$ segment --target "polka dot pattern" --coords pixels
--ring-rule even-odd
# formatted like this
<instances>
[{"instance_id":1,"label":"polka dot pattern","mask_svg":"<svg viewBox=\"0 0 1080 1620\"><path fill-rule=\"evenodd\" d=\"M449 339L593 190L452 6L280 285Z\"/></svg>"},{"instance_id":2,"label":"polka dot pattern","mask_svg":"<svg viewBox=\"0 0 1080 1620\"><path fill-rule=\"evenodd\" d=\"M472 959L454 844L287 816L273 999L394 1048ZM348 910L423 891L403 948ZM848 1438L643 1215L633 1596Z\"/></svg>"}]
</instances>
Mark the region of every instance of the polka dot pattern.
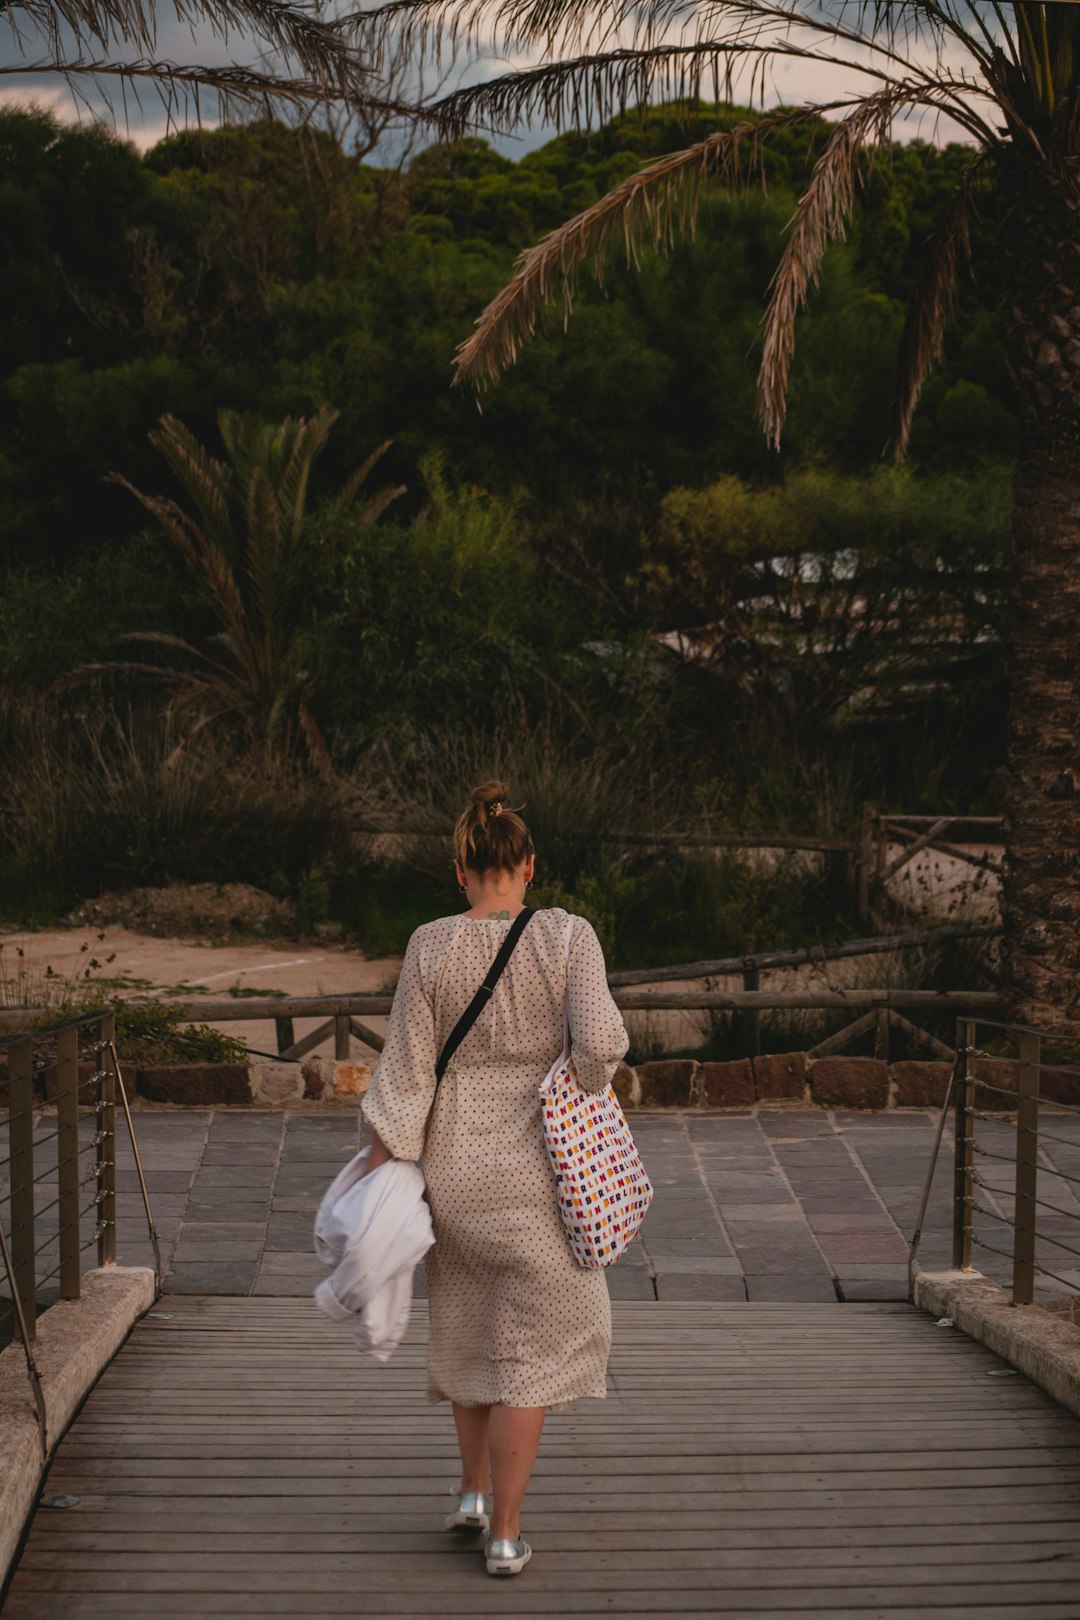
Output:
<instances>
[{"instance_id":1,"label":"polka dot pattern","mask_svg":"<svg viewBox=\"0 0 1080 1620\"><path fill-rule=\"evenodd\" d=\"M423 1159L436 1239L426 1261L430 1302L429 1397L462 1403L558 1407L584 1396L603 1398L611 1334L610 1310L604 1274L578 1266L563 1228L544 1143L538 1087L562 1049L564 1000L568 994L572 1050L580 1082L589 1091L607 1085L629 1041L609 992L601 947L589 922L575 918L568 965L565 954L566 912L538 910L517 945L492 998L453 1057L436 1095L434 1068L439 1049L487 973L510 922L453 915L418 928L409 942L390 1018L385 1047L362 1109L396 1158Z\"/></svg>"}]
</instances>

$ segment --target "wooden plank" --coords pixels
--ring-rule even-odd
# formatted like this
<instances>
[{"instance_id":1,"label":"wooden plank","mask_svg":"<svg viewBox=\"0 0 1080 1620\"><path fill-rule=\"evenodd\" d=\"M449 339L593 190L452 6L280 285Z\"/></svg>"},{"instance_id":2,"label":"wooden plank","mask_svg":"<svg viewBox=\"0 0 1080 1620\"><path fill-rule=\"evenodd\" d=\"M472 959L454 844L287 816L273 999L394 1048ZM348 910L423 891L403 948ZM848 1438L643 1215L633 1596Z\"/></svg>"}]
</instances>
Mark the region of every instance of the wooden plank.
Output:
<instances>
[{"instance_id":1,"label":"wooden plank","mask_svg":"<svg viewBox=\"0 0 1080 1620\"><path fill-rule=\"evenodd\" d=\"M1080 1573L1080 1424L1022 1378L988 1379L999 1358L908 1307L617 1304L610 1401L581 1403L550 1420L525 1512L537 1555L520 1583L488 1581L474 1541L455 1546L440 1529L457 1466L449 1409L425 1404L425 1304L419 1301L405 1346L386 1368L365 1359L308 1302L179 1298L145 1320L95 1389L52 1465L49 1489L80 1498L67 1513L36 1515L4 1617L184 1615L532 1616L709 1614L739 1620L903 1620L1077 1620Z\"/></svg>"}]
</instances>

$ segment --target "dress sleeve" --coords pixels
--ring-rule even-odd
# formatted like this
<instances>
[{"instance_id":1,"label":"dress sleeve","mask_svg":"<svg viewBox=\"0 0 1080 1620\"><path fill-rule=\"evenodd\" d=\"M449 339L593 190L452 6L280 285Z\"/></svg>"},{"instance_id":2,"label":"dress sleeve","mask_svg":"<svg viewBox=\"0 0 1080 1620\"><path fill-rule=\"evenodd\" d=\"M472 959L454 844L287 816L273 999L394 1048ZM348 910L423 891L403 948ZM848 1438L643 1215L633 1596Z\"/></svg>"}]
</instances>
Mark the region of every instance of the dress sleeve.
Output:
<instances>
[{"instance_id":1,"label":"dress sleeve","mask_svg":"<svg viewBox=\"0 0 1080 1620\"><path fill-rule=\"evenodd\" d=\"M593 928L585 919L576 917L572 933L568 967L568 1004L572 1054L579 1082L585 1091L598 1091L611 1081L620 1060L628 1049L629 1039L620 1014L610 994L602 948Z\"/></svg>"},{"instance_id":2,"label":"dress sleeve","mask_svg":"<svg viewBox=\"0 0 1080 1620\"><path fill-rule=\"evenodd\" d=\"M428 1118L436 1090L436 1060L434 1010L422 983L418 937L414 933L408 945L391 1010L385 1044L370 1085L361 1105L363 1113L395 1159L416 1160L422 1155Z\"/></svg>"}]
</instances>

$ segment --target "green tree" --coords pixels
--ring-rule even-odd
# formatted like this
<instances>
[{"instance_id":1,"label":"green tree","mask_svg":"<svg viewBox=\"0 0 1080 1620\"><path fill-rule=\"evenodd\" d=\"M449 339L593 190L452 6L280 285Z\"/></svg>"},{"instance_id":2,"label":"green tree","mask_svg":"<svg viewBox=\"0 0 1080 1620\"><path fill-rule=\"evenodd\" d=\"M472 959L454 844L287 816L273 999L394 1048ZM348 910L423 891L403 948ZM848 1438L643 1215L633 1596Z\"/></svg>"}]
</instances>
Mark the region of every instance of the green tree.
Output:
<instances>
[{"instance_id":1,"label":"green tree","mask_svg":"<svg viewBox=\"0 0 1080 1620\"><path fill-rule=\"evenodd\" d=\"M771 287L764 318L757 407L767 439L780 446L799 314L816 283L829 244L844 236L855 213L862 163L888 142L898 114L946 114L971 140L967 161L939 203L900 347L892 445L903 456L921 386L940 358L964 263L974 197L981 192L997 216L1006 331L1021 424L1014 521L1017 581L1012 619L1004 990L1010 1015L1030 1024L1080 1031L1080 653L1080 194L1080 8L1060 3L983 4L980 0L851 1L829 11L808 0L721 0L675 13L665 0L619 9L620 38L612 45L612 9L598 0L477 0L399 0L366 16L366 37L374 46L407 15L417 43L437 40L444 28L538 63L444 97L434 110L457 135L477 125L508 132L532 117L572 124L584 116L725 82L743 68L764 83L770 64L797 60L847 69L856 88L828 102L777 108L735 121L640 169L522 254L512 280L494 297L458 354L458 377L483 384L514 359L555 291L568 309L581 267L602 271L613 248L666 247L693 219L709 186L741 186L760 169L754 160L778 132L829 115L833 126L801 197Z\"/></svg>"},{"instance_id":2,"label":"green tree","mask_svg":"<svg viewBox=\"0 0 1080 1620\"><path fill-rule=\"evenodd\" d=\"M330 757L311 705L311 677L304 665L305 631L309 629L312 591L310 559L304 547L310 477L338 416L326 407L315 416L269 424L252 413L220 412L219 427L227 461L215 460L182 423L168 416L150 438L189 497L195 511L186 511L171 497L146 495L120 475L115 477L153 516L180 553L220 626L209 653L176 636L155 632L137 632L124 638L185 655L186 666L175 670L148 663L129 667L163 680L173 689L172 712L190 719L196 728L225 717L236 717L271 756L289 757L301 738L311 759L326 768ZM387 446L383 444L358 468L338 500L340 510L352 502ZM356 520L361 529L372 523L404 490L384 489L363 506Z\"/></svg>"}]
</instances>

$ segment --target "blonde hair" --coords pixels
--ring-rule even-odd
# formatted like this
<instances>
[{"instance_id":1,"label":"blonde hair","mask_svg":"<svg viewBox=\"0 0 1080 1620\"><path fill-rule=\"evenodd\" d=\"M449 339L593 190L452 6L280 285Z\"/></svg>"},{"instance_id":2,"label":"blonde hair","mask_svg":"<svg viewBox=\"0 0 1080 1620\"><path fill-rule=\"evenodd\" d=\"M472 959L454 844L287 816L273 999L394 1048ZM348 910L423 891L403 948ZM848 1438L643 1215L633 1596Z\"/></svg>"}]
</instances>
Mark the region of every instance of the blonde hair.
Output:
<instances>
[{"instance_id":1,"label":"blonde hair","mask_svg":"<svg viewBox=\"0 0 1080 1620\"><path fill-rule=\"evenodd\" d=\"M456 859L462 867L480 873L492 870L513 871L535 852L532 837L517 808L508 805L508 789L501 781L489 781L471 790L467 807L458 818L454 833L454 851Z\"/></svg>"}]
</instances>

